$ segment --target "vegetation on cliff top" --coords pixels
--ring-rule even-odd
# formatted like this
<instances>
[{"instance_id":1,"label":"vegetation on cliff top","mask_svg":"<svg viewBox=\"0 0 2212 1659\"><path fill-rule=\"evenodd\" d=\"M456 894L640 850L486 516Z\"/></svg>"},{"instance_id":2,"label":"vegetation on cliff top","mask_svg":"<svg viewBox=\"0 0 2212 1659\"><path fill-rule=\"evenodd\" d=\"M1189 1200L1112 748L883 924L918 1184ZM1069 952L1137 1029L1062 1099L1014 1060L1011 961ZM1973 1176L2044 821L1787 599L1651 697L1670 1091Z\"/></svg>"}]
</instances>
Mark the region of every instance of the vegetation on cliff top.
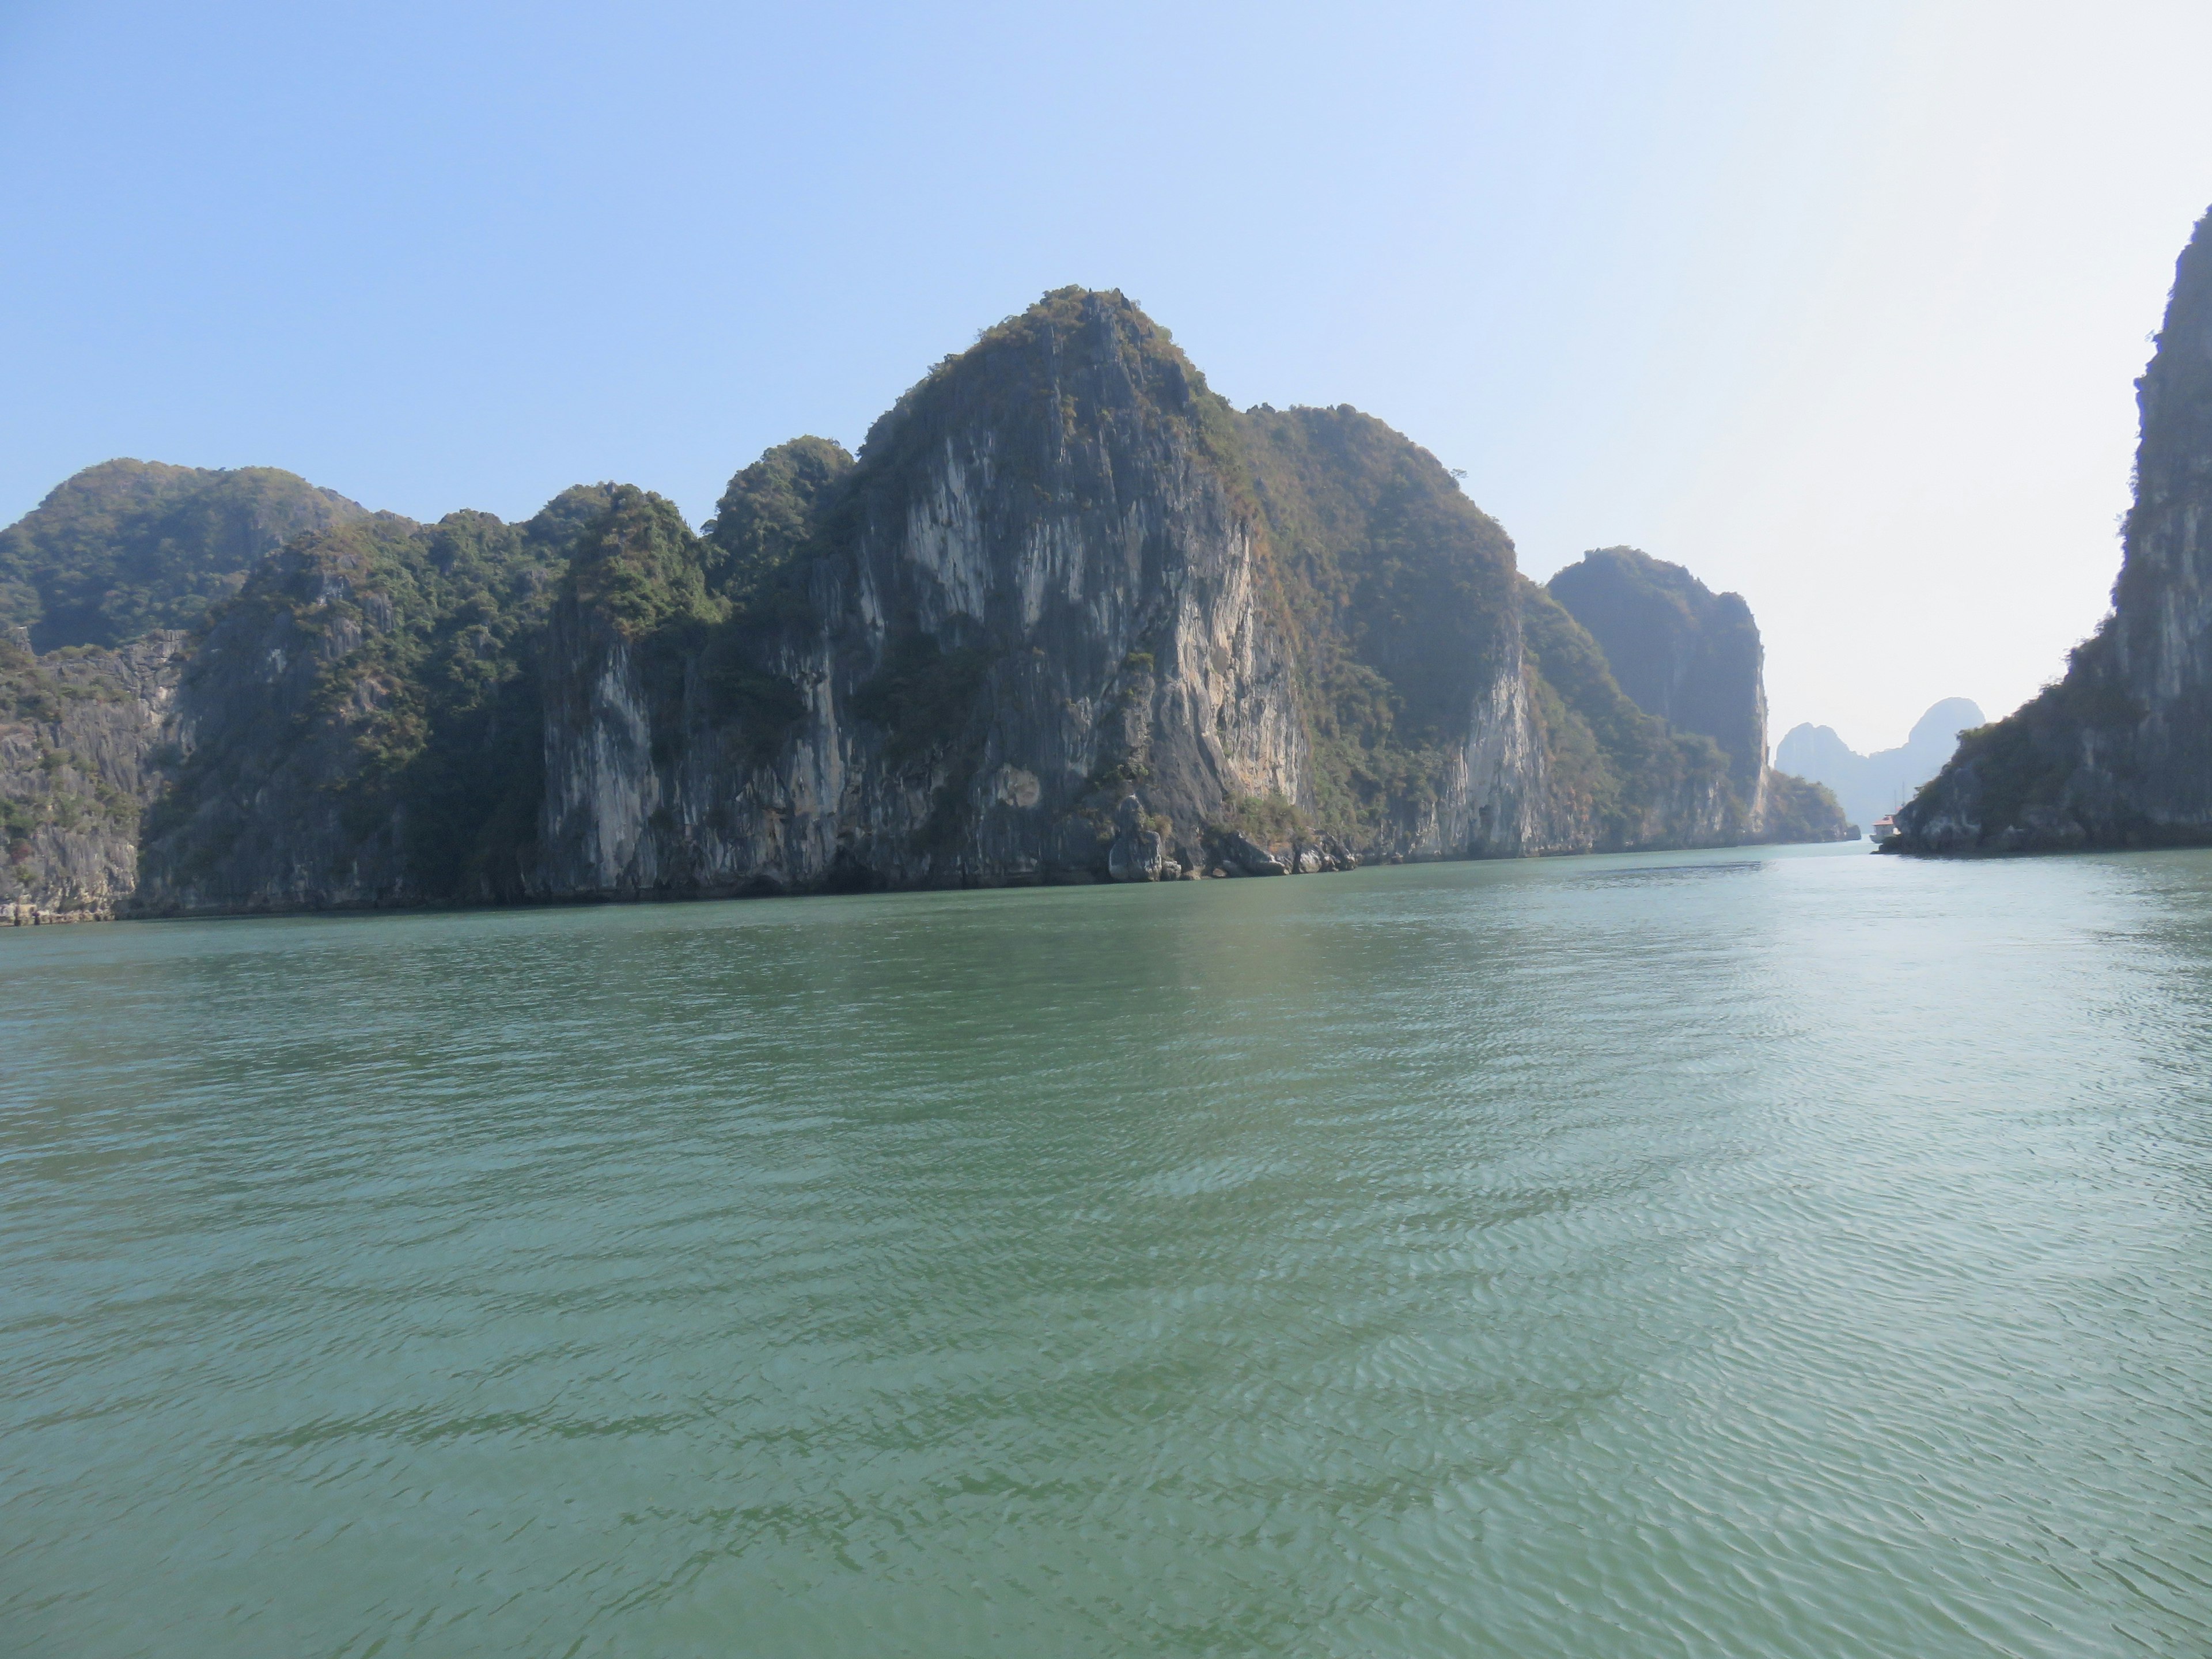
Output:
<instances>
[{"instance_id":1,"label":"vegetation on cliff top","mask_svg":"<svg viewBox=\"0 0 2212 1659\"><path fill-rule=\"evenodd\" d=\"M118 459L82 471L54 489L35 510L0 533L0 626L25 626L36 652L80 645L115 646L158 628L190 628L203 619L210 605L239 590L253 565L289 538L361 518L366 510L344 497L273 467L218 471Z\"/></svg>"},{"instance_id":2,"label":"vegetation on cliff top","mask_svg":"<svg viewBox=\"0 0 2212 1659\"><path fill-rule=\"evenodd\" d=\"M605 513L579 538L568 567L565 584L580 606L608 619L626 639L636 640L674 623L720 621L728 614L728 603L708 590L705 550L673 504L661 496L628 484L611 487Z\"/></svg>"},{"instance_id":3,"label":"vegetation on cliff top","mask_svg":"<svg viewBox=\"0 0 2212 1659\"><path fill-rule=\"evenodd\" d=\"M708 558L705 577L710 589L740 603L771 582L812 536L820 516L856 465L852 455L835 441L807 434L773 447L732 478L703 533Z\"/></svg>"}]
</instances>

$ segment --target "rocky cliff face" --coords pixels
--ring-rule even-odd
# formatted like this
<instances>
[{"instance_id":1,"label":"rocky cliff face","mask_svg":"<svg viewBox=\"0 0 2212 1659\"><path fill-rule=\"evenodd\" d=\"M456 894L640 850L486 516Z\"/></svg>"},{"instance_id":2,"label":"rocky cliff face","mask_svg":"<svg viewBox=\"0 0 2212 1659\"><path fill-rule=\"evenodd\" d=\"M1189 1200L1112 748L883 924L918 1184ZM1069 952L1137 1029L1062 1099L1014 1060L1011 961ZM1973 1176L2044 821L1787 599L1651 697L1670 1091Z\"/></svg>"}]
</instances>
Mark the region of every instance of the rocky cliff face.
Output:
<instances>
[{"instance_id":1,"label":"rocky cliff face","mask_svg":"<svg viewBox=\"0 0 2212 1659\"><path fill-rule=\"evenodd\" d=\"M146 816L137 910L147 914L499 901L522 897L534 850L544 738L538 652L567 551L583 526L604 515L611 491L579 487L523 526L465 512L428 526L382 514L298 540L262 564L193 652L178 690L175 780Z\"/></svg>"},{"instance_id":2,"label":"rocky cliff face","mask_svg":"<svg viewBox=\"0 0 2212 1659\"><path fill-rule=\"evenodd\" d=\"M1832 793L1820 785L1775 771L1767 763L1763 643L1749 607L1738 593L1714 593L1686 568L1622 546L1593 551L1553 577L1547 591L1597 641L1621 690L1639 708L1680 732L1710 738L1725 757L1732 801L1725 814L1729 838L1747 841L1820 841L1847 839L1850 830Z\"/></svg>"},{"instance_id":3,"label":"rocky cliff face","mask_svg":"<svg viewBox=\"0 0 2212 1659\"><path fill-rule=\"evenodd\" d=\"M2182 254L2153 360L2137 385L2141 423L2135 503L2128 519L2112 613L2071 656L2065 677L2004 720L1965 733L1949 764L1899 813L1898 851L1947 854L1994 853L2212 842L2212 215L2206 216Z\"/></svg>"},{"instance_id":4,"label":"rocky cliff face","mask_svg":"<svg viewBox=\"0 0 2212 1659\"><path fill-rule=\"evenodd\" d=\"M0 922L26 923L105 918L130 903L137 882L140 817L162 781L185 636L159 630L114 651L78 647L34 656L22 629L0 634Z\"/></svg>"},{"instance_id":5,"label":"rocky cliff face","mask_svg":"<svg viewBox=\"0 0 2212 1659\"><path fill-rule=\"evenodd\" d=\"M1120 801L1132 794L1184 865L1200 861L1202 828L1231 800L1310 799L1310 750L1299 703L1297 658L1257 515L1225 465L1231 416L1157 330L1117 296L1060 295L934 373L879 422L842 485L816 504L792 557L750 586L709 582L710 555L667 505L632 491L577 567L553 622L541 892L548 896L1080 879L1107 872Z\"/></svg>"}]
</instances>

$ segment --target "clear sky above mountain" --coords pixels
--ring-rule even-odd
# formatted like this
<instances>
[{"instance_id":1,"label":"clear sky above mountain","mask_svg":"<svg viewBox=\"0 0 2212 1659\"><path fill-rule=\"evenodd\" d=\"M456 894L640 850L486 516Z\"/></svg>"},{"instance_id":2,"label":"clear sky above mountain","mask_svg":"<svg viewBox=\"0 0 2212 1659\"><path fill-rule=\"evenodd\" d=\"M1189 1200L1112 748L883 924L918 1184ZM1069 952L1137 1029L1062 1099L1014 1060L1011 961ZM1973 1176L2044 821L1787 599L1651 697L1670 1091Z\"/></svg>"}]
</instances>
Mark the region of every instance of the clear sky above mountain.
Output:
<instances>
[{"instance_id":1,"label":"clear sky above mountain","mask_svg":"<svg viewBox=\"0 0 2212 1659\"><path fill-rule=\"evenodd\" d=\"M768 444L809 430L848 441L933 361L1053 285L1119 286L1146 306L1237 403L1354 402L1429 445L1504 524L1539 578L1594 546L1633 544L1747 597L1765 632L1774 732L1811 719L1864 750L1890 745L1940 696L2007 709L2051 675L2106 602L2134 437L2133 392L2181 244L2212 196L2212 8L2177 5L720 6L128 4L0 4L0 522L73 470L112 456L287 467L367 502L428 518L464 504L520 517L569 483L617 477L663 490L702 518L731 472Z\"/></svg>"}]
</instances>

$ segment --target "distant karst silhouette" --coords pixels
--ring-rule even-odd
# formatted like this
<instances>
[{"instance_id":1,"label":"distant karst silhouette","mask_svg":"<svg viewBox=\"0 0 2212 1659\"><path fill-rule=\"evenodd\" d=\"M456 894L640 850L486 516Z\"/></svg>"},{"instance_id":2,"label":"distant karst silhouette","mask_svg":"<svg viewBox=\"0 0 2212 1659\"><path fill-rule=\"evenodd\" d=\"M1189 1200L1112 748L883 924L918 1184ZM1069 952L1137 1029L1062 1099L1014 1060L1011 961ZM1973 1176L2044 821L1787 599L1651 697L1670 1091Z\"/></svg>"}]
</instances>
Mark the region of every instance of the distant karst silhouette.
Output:
<instances>
[{"instance_id":1,"label":"distant karst silhouette","mask_svg":"<svg viewBox=\"0 0 2212 1659\"><path fill-rule=\"evenodd\" d=\"M1776 768L1826 785L1838 797L1850 819L1865 830L1876 818L1891 813L1940 771L1953 754L1960 732L1986 724L1983 710L1969 698L1947 698L1934 704L1916 724L1904 745L1863 756L1850 749L1832 728L1802 723L1783 737L1774 757Z\"/></svg>"}]
</instances>

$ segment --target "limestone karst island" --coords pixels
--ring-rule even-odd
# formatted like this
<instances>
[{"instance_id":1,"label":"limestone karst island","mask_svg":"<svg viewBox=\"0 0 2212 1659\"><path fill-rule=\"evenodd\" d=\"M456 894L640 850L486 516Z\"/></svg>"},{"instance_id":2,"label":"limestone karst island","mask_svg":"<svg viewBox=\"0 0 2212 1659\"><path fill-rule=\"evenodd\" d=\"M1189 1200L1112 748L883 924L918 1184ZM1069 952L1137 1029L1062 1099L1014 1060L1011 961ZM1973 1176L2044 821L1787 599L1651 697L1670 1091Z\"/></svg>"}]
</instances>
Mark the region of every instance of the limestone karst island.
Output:
<instances>
[{"instance_id":1,"label":"limestone karst island","mask_svg":"<svg viewBox=\"0 0 2212 1659\"><path fill-rule=\"evenodd\" d=\"M1231 409L1153 321L1118 293L1058 290L935 368L872 426L857 456L815 436L781 444L738 471L702 531L649 490L606 483L569 489L521 525L467 511L422 526L268 468L217 472L124 459L87 469L0 536L8 726L0 750L8 851L0 899L21 920L1314 873L1370 862L1838 840L1854 835L1831 792L1768 766L1760 635L1744 601L1632 548L1596 550L1540 587L1517 573L1512 541L1425 449L1352 408Z\"/></svg>"}]
</instances>

